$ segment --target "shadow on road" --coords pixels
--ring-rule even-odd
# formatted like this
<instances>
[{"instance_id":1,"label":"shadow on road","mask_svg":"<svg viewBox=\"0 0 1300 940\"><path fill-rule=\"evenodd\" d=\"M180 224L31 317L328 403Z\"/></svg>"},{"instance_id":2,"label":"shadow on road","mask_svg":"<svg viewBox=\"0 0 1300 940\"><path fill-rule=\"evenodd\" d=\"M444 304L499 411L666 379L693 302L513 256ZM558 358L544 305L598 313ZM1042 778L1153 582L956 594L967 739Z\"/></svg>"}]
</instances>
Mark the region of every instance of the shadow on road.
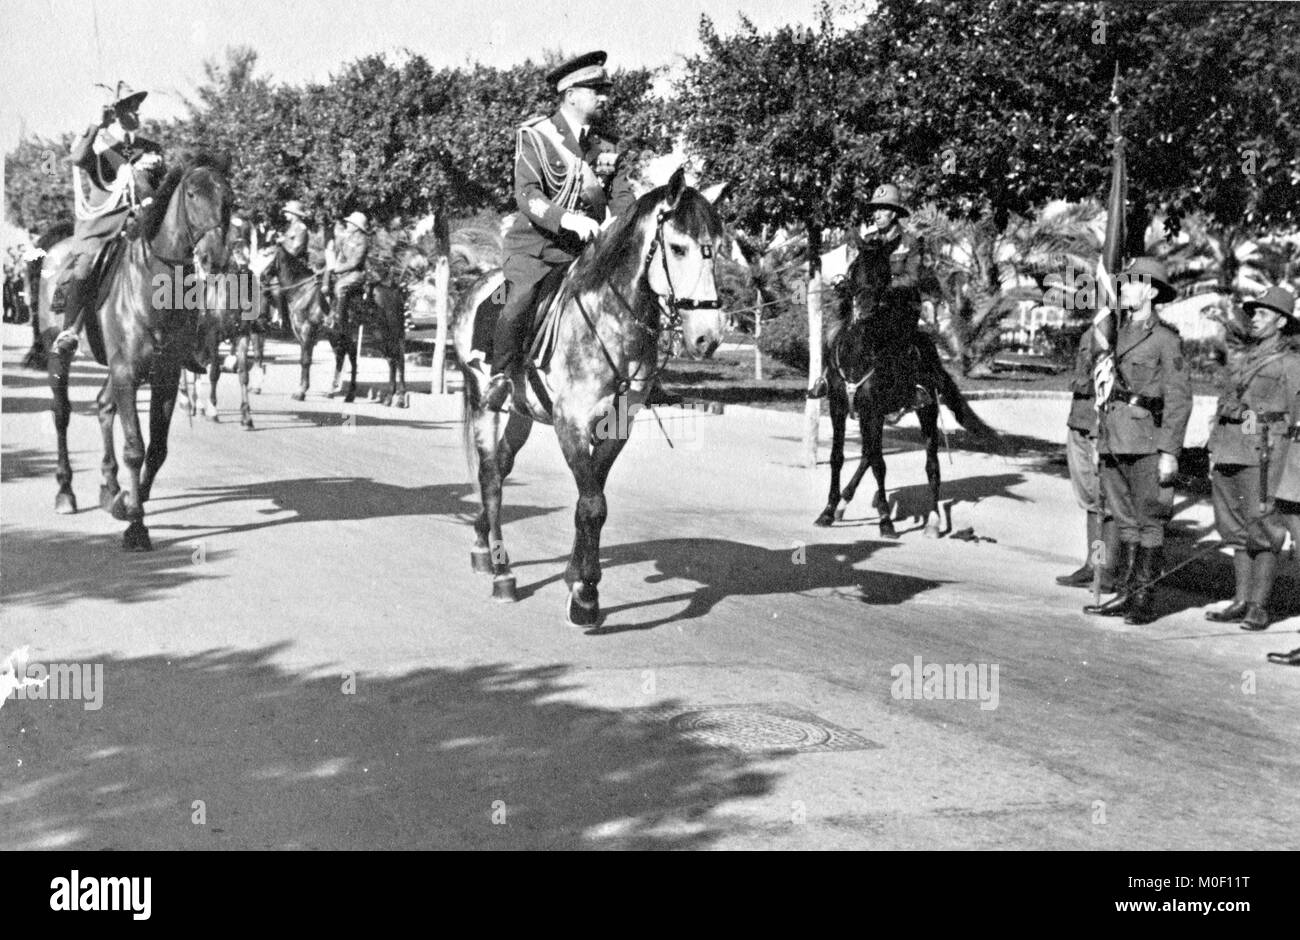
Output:
<instances>
[{"instance_id":1,"label":"shadow on road","mask_svg":"<svg viewBox=\"0 0 1300 940\"><path fill-rule=\"evenodd\" d=\"M625 544L602 548L602 567L605 571L625 565L653 563L656 573L644 579L648 585L677 581L694 581L700 588L606 608L606 617L664 604L687 603L680 611L645 622L625 624L607 623L596 632L605 634L648 629L704 617L720 602L730 597L778 595L834 591L862 605L897 605L946 582L886 572L859 570L856 566L871 558L877 550L896 547L896 541L864 541L847 544L834 543L775 549L722 539L677 538ZM520 600L563 578L563 571L519 589ZM564 567L569 557L513 562L516 569L537 565Z\"/></svg>"},{"instance_id":2,"label":"shadow on road","mask_svg":"<svg viewBox=\"0 0 1300 940\"><path fill-rule=\"evenodd\" d=\"M462 669L426 669L395 677L355 675L355 694L345 694L346 663L319 679L286 671L270 662L281 647L219 651L185 657L102 658L103 707L87 712L80 701L8 701L0 712L7 766L0 808L0 848L121 849L380 849L549 848L689 849L706 847L724 833L717 808L770 794L776 775L751 769L746 757L689 741L640 711L594 707L562 698L579 684L566 681L566 665L518 668L493 663Z\"/></svg>"},{"instance_id":3,"label":"shadow on road","mask_svg":"<svg viewBox=\"0 0 1300 940\"><path fill-rule=\"evenodd\" d=\"M146 602L202 577L210 577L211 568L193 564L191 559L192 547L156 544L155 552L127 553L121 548L121 534L88 534L7 528L3 532L4 576L0 581L0 598L7 604L53 607L84 599L131 603ZM219 560L225 552L207 550L206 561Z\"/></svg>"}]
</instances>

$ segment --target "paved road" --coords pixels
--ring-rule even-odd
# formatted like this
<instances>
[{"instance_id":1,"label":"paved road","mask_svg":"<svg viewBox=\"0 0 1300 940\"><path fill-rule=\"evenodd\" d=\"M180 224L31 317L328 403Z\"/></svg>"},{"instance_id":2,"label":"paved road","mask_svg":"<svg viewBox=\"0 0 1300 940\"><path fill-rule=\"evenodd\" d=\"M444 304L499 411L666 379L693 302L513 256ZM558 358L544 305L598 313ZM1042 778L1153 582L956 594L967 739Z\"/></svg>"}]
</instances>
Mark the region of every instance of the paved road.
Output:
<instances>
[{"instance_id":1,"label":"paved road","mask_svg":"<svg viewBox=\"0 0 1300 940\"><path fill-rule=\"evenodd\" d=\"M52 445L43 378L17 369L24 332L5 327L3 418L3 569L0 656L25 643L34 662L102 665L102 701L8 701L0 711L0 847L110 848L631 847L741 848L1043 848L1300 847L1290 817L1300 796L1300 671L1265 664L1264 653L1298 645L1296 617L1257 637L1204 622L1198 608L1225 585L1222 564L1192 565L1165 600L1169 615L1145 629L1083 617L1084 592L1055 587L1050 577L1075 566L1083 535L1057 448L1052 403L980 402L985 418L1018 436L1015 458L958 450L942 465L955 522L997 542L929 541L909 522L897 542L880 539L864 496L836 528L814 529L827 473L797 467L799 417L743 411L669 420L673 450L653 425L640 426L612 475L604 551L606 631L594 636L563 624L562 562L571 542L573 488L549 429L537 429L507 490L507 543L517 564L521 602L498 606L467 563L476 493L467 482L456 416L419 395L410 411L289 397L295 371L285 355L255 402L257 430L240 432L231 377L221 387L222 423L174 419L171 454L149 506L154 553L122 554L121 525L94 507L100 453L92 403L101 370L78 359L72 441L80 514L53 515ZM948 697L905 699L895 671L920 664L985 666L984 708L973 687L930 686ZM891 433L890 471L906 513L924 480L914 432ZM1183 548L1207 532L1202 504L1179 515ZM774 753L742 749L777 742L801 748Z\"/></svg>"}]
</instances>

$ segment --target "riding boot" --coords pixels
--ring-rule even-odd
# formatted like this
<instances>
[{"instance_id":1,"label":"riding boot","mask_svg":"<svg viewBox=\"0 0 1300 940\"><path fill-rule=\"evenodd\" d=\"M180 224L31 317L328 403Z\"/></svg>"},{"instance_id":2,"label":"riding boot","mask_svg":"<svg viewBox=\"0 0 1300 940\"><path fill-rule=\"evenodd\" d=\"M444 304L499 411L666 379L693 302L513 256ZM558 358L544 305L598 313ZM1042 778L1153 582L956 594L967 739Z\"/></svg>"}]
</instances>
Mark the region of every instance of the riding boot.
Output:
<instances>
[{"instance_id":1,"label":"riding boot","mask_svg":"<svg viewBox=\"0 0 1300 940\"><path fill-rule=\"evenodd\" d=\"M826 397L829 391L829 386L825 371L824 369L813 385L806 393L807 399L818 399Z\"/></svg>"},{"instance_id":2,"label":"riding boot","mask_svg":"<svg viewBox=\"0 0 1300 940\"><path fill-rule=\"evenodd\" d=\"M1206 610L1205 619L1212 622L1225 623L1240 623L1246 615L1250 594L1252 575L1252 561L1246 549L1237 548L1233 557L1235 577L1234 601L1221 610Z\"/></svg>"},{"instance_id":3,"label":"riding boot","mask_svg":"<svg viewBox=\"0 0 1300 940\"><path fill-rule=\"evenodd\" d=\"M1109 600L1100 604L1087 605L1082 609L1086 614L1105 616L1118 616L1126 613L1132 601L1132 592L1136 586L1135 582L1139 547L1136 543L1122 542L1121 547L1121 555L1116 571L1115 589L1117 593Z\"/></svg>"},{"instance_id":4,"label":"riding boot","mask_svg":"<svg viewBox=\"0 0 1300 940\"><path fill-rule=\"evenodd\" d=\"M91 288L91 278L68 274L56 291L61 302L58 307L63 313L66 326L56 337L53 344L53 350L57 355L68 356L76 351L79 344L78 335L81 330L86 311L90 304L91 299L88 295ZM51 304L52 311L56 309L56 304Z\"/></svg>"},{"instance_id":5,"label":"riding boot","mask_svg":"<svg viewBox=\"0 0 1300 940\"><path fill-rule=\"evenodd\" d=\"M1277 573L1278 554L1271 551L1265 551L1257 554L1252 560L1252 573L1251 586L1246 614L1241 624L1242 629L1252 631L1261 631L1267 629L1271 622L1267 606Z\"/></svg>"},{"instance_id":6,"label":"riding boot","mask_svg":"<svg viewBox=\"0 0 1300 940\"><path fill-rule=\"evenodd\" d=\"M1101 523L1100 536L1104 546L1105 560L1102 571L1100 588L1103 593L1108 593L1116 590L1117 573L1120 565L1121 545L1118 525L1113 518L1108 518Z\"/></svg>"},{"instance_id":7,"label":"riding boot","mask_svg":"<svg viewBox=\"0 0 1300 940\"><path fill-rule=\"evenodd\" d=\"M1097 541L1101 529L1097 513L1089 512L1086 516L1086 527L1087 535L1085 557L1083 565L1072 573L1066 575L1058 576L1055 580L1058 585L1070 587L1086 587L1091 585L1094 578L1094 570L1091 562L1093 550L1093 544Z\"/></svg>"},{"instance_id":8,"label":"riding boot","mask_svg":"<svg viewBox=\"0 0 1300 940\"><path fill-rule=\"evenodd\" d=\"M1124 619L1126 624L1135 625L1145 625L1156 619L1154 600L1156 579L1162 574L1163 550L1161 546L1151 547L1139 546L1135 587L1131 593L1132 601Z\"/></svg>"}]
</instances>

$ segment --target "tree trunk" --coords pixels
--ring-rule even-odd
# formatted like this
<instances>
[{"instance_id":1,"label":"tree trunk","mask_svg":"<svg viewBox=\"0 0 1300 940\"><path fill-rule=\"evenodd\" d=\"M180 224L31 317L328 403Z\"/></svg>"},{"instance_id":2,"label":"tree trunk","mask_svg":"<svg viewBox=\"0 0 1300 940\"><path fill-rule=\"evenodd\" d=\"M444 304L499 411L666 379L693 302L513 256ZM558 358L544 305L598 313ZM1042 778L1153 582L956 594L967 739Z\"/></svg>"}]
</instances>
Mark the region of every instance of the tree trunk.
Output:
<instances>
[{"instance_id":1,"label":"tree trunk","mask_svg":"<svg viewBox=\"0 0 1300 940\"><path fill-rule=\"evenodd\" d=\"M809 223L807 243L808 269L807 296L809 331L809 383L815 381L822 371L822 337L823 333L821 279L821 231L814 225ZM805 412L804 465L809 468L816 467L821 406L820 399L807 399Z\"/></svg>"},{"instance_id":2,"label":"tree trunk","mask_svg":"<svg viewBox=\"0 0 1300 940\"><path fill-rule=\"evenodd\" d=\"M445 394L445 369L449 319L450 253L449 223L444 204L440 201L436 207L434 227L436 250L433 273L435 314L437 319L435 346L432 363L431 394Z\"/></svg>"}]
</instances>

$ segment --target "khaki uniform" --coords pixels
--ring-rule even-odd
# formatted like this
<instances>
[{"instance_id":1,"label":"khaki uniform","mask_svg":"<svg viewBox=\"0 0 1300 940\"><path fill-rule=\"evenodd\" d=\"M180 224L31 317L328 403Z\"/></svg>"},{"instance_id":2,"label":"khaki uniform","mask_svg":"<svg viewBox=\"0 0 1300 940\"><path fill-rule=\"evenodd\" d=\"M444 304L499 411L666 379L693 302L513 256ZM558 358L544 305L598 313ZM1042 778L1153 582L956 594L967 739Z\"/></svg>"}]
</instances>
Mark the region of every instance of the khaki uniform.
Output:
<instances>
[{"instance_id":1,"label":"khaki uniform","mask_svg":"<svg viewBox=\"0 0 1300 940\"><path fill-rule=\"evenodd\" d=\"M1159 487L1158 454L1180 455L1192 403L1190 382L1178 332L1153 315L1141 323L1130 319L1121 328L1116 339L1116 392L1100 415L1098 441L1106 506L1118 525L1121 541L1151 548L1163 546L1166 509Z\"/></svg>"},{"instance_id":2,"label":"khaki uniform","mask_svg":"<svg viewBox=\"0 0 1300 940\"><path fill-rule=\"evenodd\" d=\"M1300 487L1290 482L1300 480L1294 469L1300 461L1300 450L1288 436L1300 410L1300 354L1282 344L1276 335L1238 360L1225 373L1225 387L1219 399L1215 424L1208 443L1212 464L1213 503L1217 530L1226 545L1256 553L1262 551L1279 552L1285 539L1285 527L1275 504L1275 497L1300 499Z\"/></svg>"},{"instance_id":3,"label":"khaki uniform","mask_svg":"<svg viewBox=\"0 0 1300 940\"><path fill-rule=\"evenodd\" d=\"M1093 352L1093 330L1089 327L1081 336L1076 354L1071 384L1072 400L1067 422L1067 462L1072 486L1079 506L1088 513L1099 512L1097 480L1096 443L1098 420L1095 405L1095 388L1092 374Z\"/></svg>"},{"instance_id":4,"label":"khaki uniform","mask_svg":"<svg viewBox=\"0 0 1300 940\"><path fill-rule=\"evenodd\" d=\"M333 285L336 307L336 328L344 331L348 328L350 308L356 301L356 295L364 288L366 273L365 265L370 243L365 233L350 225L338 243Z\"/></svg>"}]
</instances>

